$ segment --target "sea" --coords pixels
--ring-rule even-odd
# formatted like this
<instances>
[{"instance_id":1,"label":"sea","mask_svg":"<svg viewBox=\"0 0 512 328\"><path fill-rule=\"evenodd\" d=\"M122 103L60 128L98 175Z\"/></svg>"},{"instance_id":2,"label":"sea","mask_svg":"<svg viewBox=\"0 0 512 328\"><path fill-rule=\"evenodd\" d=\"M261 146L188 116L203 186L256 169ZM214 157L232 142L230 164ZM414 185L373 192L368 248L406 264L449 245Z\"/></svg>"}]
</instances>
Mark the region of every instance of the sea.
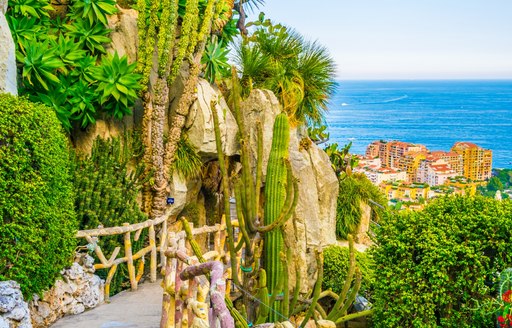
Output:
<instances>
[{"instance_id":1,"label":"sea","mask_svg":"<svg viewBox=\"0 0 512 328\"><path fill-rule=\"evenodd\" d=\"M329 143L337 143L342 146L352 141L351 153L364 154L367 145L376 140L397 140L425 145L430 150L440 150L449 151L456 141L468 141L493 151L493 168L512 168L512 80L457 80L387 81L339 81L337 90L330 101L326 121L330 135Z\"/></svg>"}]
</instances>

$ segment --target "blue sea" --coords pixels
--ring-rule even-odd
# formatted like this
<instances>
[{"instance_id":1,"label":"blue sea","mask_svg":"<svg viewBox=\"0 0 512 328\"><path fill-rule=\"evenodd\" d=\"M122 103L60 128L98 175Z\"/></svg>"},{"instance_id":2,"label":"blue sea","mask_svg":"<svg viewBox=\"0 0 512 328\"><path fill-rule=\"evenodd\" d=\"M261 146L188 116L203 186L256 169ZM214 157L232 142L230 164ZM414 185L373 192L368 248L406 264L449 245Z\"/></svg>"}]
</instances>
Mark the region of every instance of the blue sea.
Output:
<instances>
[{"instance_id":1,"label":"blue sea","mask_svg":"<svg viewBox=\"0 0 512 328\"><path fill-rule=\"evenodd\" d=\"M337 92L331 99L326 119L330 136L330 143L336 142L342 146L352 141L352 153L364 154L367 145L374 140L395 140L423 144L430 150L449 150L456 141L468 141L493 151L493 168L512 168L512 81L475 81L340 81Z\"/></svg>"}]
</instances>

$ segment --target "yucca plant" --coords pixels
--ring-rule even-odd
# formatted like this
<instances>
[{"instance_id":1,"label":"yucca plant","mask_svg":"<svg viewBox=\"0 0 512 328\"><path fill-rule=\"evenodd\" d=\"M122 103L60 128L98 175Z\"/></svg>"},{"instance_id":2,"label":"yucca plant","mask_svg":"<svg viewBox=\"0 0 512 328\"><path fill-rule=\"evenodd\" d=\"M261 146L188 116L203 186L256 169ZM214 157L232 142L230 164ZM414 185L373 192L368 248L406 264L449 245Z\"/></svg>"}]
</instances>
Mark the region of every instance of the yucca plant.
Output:
<instances>
[{"instance_id":1,"label":"yucca plant","mask_svg":"<svg viewBox=\"0 0 512 328\"><path fill-rule=\"evenodd\" d=\"M99 67L94 69L94 78L98 81L98 85L96 91L99 95L100 103L107 112L114 117L120 119L125 115L131 114L130 107L138 97L136 91L141 87L138 83L141 76L132 72L136 69L136 64L128 64L126 56L120 57L116 52L114 55L104 56Z\"/></svg>"},{"instance_id":2,"label":"yucca plant","mask_svg":"<svg viewBox=\"0 0 512 328\"><path fill-rule=\"evenodd\" d=\"M103 45L111 42L111 40L108 36L110 32L104 25L91 23L87 20L80 19L75 21L70 25L64 26L69 30L68 35L76 39L76 40L80 45L83 49L88 49L93 55L98 53L105 53L105 49Z\"/></svg>"},{"instance_id":3,"label":"yucca plant","mask_svg":"<svg viewBox=\"0 0 512 328\"><path fill-rule=\"evenodd\" d=\"M117 12L116 4L116 0L79 0L72 3L71 9L70 18L74 20L85 20L89 22L92 26L100 22L105 26L108 24L107 19L107 15L111 15Z\"/></svg>"},{"instance_id":4,"label":"yucca plant","mask_svg":"<svg viewBox=\"0 0 512 328\"><path fill-rule=\"evenodd\" d=\"M48 91L50 88L51 84L60 84L60 80L55 74L56 70L64 68L64 64L55 54L55 50L49 47L48 42L43 43L33 43L26 45L26 55L24 56L18 52L17 54L17 60L22 63L23 67L22 72L22 76L25 88L26 87L37 89L41 87ZM24 83L28 81L28 85Z\"/></svg>"},{"instance_id":5,"label":"yucca plant","mask_svg":"<svg viewBox=\"0 0 512 328\"><path fill-rule=\"evenodd\" d=\"M95 56L86 55L74 63L74 67L69 76L76 78L76 79L85 81L89 83L93 83L94 79L94 70L97 61L97 57Z\"/></svg>"}]
</instances>

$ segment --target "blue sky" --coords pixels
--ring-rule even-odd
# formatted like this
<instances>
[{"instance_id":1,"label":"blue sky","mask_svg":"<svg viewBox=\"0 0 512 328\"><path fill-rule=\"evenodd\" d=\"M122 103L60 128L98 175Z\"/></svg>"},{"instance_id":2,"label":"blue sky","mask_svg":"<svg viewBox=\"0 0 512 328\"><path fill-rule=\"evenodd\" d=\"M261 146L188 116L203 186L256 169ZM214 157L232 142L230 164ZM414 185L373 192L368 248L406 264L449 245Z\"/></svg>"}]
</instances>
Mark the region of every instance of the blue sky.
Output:
<instances>
[{"instance_id":1,"label":"blue sky","mask_svg":"<svg viewBox=\"0 0 512 328\"><path fill-rule=\"evenodd\" d=\"M432 79L505 78L512 79L512 0L314 0L266 0L265 6L261 8L269 19L291 26L310 39L319 41L329 49L338 66L338 78L343 80L354 79Z\"/></svg>"}]
</instances>

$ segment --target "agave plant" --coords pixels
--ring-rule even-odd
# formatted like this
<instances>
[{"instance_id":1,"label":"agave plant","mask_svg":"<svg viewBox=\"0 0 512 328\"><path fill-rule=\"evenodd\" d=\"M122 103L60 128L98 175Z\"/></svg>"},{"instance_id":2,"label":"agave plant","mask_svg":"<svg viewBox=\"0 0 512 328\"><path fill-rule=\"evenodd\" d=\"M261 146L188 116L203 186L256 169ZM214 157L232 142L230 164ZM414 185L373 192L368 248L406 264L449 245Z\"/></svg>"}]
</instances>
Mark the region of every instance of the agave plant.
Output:
<instances>
[{"instance_id":1,"label":"agave plant","mask_svg":"<svg viewBox=\"0 0 512 328\"><path fill-rule=\"evenodd\" d=\"M8 0L8 8L12 11L11 16L20 16L41 18L42 17L49 17L48 11L54 10L53 9L48 0Z\"/></svg>"},{"instance_id":2,"label":"agave plant","mask_svg":"<svg viewBox=\"0 0 512 328\"><path fill-rule=\"evenodd\" d=\"M30 96L30 99L35 102L39 102L43 103L49 107L53 108L57 116L65 130L69 132L71 129L71 124L70 119L71 113L68 106L67 99L67 95L63 89L64 88L53 88L50 90L43 93L38 92L36 95Z\"/></svg>"},{"instance_id":3,"label":"agave plant","mask_svg":"<svg viewBox=\"0 0 512 328\"><path fill-rule=\"evenodd\" d=\"M71 115L71 119L75 121L79 121L82 128L84 128L91 124L95 123L96 108L95 107L95 101L98 97L98 94L87 84L82 80L80 80L70 88L69 93L70 97L68 101L70 105L71 109L70 113Z\"/></svg>"},{"instance_id":4,"label":"agave plant","mask_svg":"<svg viewBox=\"0 0 512 328\"><path fill-rule=\"evenodd\" d=\"M124 116L131 114L130 107L137 98L136 91L141 88L139 82L141 75L133 73L137 64L128 64L126 56L120 58L116 51L116 54L103 57L100 66L94 69L94 77L98 82L98 86L96 90L100 98L100 102L104 109L114 117L120 119Z\"/></svg>"},{"instance_id":5,"label":"agave plant","mask_svg":"<svg viewBox=\"0 0 512 328\"><path fill-rule=\"evenodd\" d=\"M31 18L27 17L16 17L8 15L6 18L14 41L18 51L25 53L25 44L31 43L36 41L41 33L42 28L37 22L35 17Z\"/></svg>"},{"instance_id":6,"label":"agave plant","mask_svg":"<svg viewBox=\"0 0 512 328\"><path fill-rule=\"evenodd\" d=\"M50 45L55 52L55 56L59 58L63 63L71 67L75 65L75 63L81 59L85 56L86 52L80 48L80 44L76 43L71 39L69 37L65 37L61 34L56 40L51 40ZM64 73L68 73L65 70Z\"/></svg>"},{"instance_id":7,"label":"agave plant","mask_svg":"<svg viewBox=\"0 0 512 328\"><path fill-rule=\"evenodd\" d=\"M105 49L103 45L112 41L107 36L111 31L101 24L92 24L87 20L80 19L75 21L70 25L65 26L69 31L68 35L76 39L76 40L80 45L83 49L88 49L92 54L96 54L96 52L105 53Z\"/></svg>"},{"instance_id":8,"label":"agave plant","mask_svg":"<svg viewBox=\"0 0 512 328\"><path fill-rule=\"evenodd\" d=\"M74 63L74 67L69 76L76 78L76 79L85 81L89 83L93 83L95 81L94 77L94 73L95 65L97 61L97 57L95 56L86 55Z\"/></svg>"},{"instance_id":9,"label":"agave plant","mask_svg":"<svg viewBox=\"0 0 512 328\"><path fill-rule=\"evenodd\" d=\"M60 81L55 74L56 70L64 68L64 64L55 54L55 50L49 47L48 42L29 43L25 48L26 52L25 56L18 52L16 55L18 61L22 63L22 76L23 80L28 82L30 86L31 86L37 90L40 85L43 89L48 91L51 84L60 84Z\"/></svg>"},{"instance_id":10,"label":"agave plant","mask_svg":"<svg viewBox=\"0 0 512 328\"><path fill-rule=\"evenodd\" d=\"M228 59L227 55L229 52L229 50L219 42L215 36L214 36L208 44L205 49L202 59L202 63L205 67L205 77L210 83L214 83L217 80L230 74L230 66L228 63Z\"/></svg>"},{"instance_id":11,"label":"agave plant","mask_svg":"<svg viewBox=\"0 0 512 328\"><path fill-rule=\"evenodd\" d=\"M74 20L87 20L91 26L95 26L97 22L101 22L104 26L108 25L107 19L107 15L111 15L117 12L115 0L77 0L79 1L74 1L71 7L71 12L70 17Z\"/></svg>"}]
</instances>

